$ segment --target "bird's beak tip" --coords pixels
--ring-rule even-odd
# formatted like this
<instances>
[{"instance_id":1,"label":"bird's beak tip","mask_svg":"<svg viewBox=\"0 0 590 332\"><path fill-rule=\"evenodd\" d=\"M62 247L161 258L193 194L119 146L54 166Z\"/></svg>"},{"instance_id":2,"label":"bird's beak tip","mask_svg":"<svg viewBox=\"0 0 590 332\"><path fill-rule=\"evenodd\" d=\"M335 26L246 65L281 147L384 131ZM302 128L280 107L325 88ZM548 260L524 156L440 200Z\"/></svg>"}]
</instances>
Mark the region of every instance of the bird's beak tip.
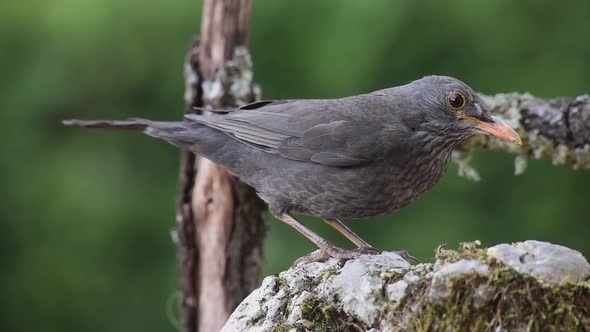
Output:
<instances>
[{"instance_id":1,"label":"bird's beak tip","mask_svg":"<svg viewBox=\"0 0 590 332\"><path fill-rule=\"evenodd\" d=\"M498 138L507 141L514 143L518 145L522 145L522 140L518 133L507 124L501 119L493 115L493 123L489 123L481 121L478 121L477 124L478 128L485 132L487 134Z\"/></svg>"},{"instance_id":2,"label":"bird's beak tip","mask_svg":"<svg viewBox=\"0 0 590 332\"><path fill-rule=\"evenodd\" d=\"M522 145L522 140L518 133L507 124L501 119L493 115L492 118L493 122L486 122L473 117L468 116L467 118L474 121L477 128L482 131L486 134L515 144Z\"/></svg>"}]
</instances>

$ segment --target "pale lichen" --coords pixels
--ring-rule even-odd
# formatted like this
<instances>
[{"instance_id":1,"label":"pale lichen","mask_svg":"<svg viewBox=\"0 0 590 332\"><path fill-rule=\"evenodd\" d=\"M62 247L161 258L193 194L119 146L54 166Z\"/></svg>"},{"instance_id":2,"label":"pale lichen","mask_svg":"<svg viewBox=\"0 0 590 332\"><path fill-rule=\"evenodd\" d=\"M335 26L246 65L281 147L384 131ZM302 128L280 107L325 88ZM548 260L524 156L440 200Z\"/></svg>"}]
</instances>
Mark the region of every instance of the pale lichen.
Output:
<instances>
[{"instance_id":1,"label":"pale lichen","mask_svg":"<svg viewBox=\"0 0 590 332\"><path fill-rule=\"evenodd\" d=\"M478 179L477 173L469 164L469 159L473 152L482 149L505 152L517 155L515 162L515 175L521 175L526 168L526 159L549 159L556 165L568 165L574 169L590 169L590 96L581 96L574 98L559 98L547 100L537 98L527 93L523 94L511 93L488 96L482 96L493 114L501 118L521 136L523 143L522 147L517 145L487 136L476 136L466 141L457 148L458 153L453 153L453 159L459 166L459 175L472 179Z\"/></svg>"},{"instance_id":2,"label":"pale lichen","mask_svg":"<svg viewBox=\"0 0 590 332\"><path fill-rule=\"evenodd\" d=\"M470 162L472 156L464 151L459 150L455 150L452 154L452 161L456 163L458 167L458 173L459 175L475 182L480 182L481 178L477 171L471 166Z\"/></svg>"},{"instance_id":3,"label":"pale lichen","mask_svg":"<svg viewBox=\"0 0 590 332\"><path fill-rule=\"evenodd\" d=\"M516 175L520 175L524 174L528 164L528 161L525 156L519 155L515 158L514 163L514 174Z\"/></svg>"},{"instance_id":4,"label":"pale lichen","mask_svg":"<svg viewBox=\"0 0 590 332\"><path fill-rule=\"evenodd\" d=\"M185 80L185 92L184 97L186 104L190 104L196 99L195 96L197 88L196 88L199 83L199 76L197 72L193 67L191 63L187 62L186 61L184 70Z\"/></svg>"},{"instance_id":5,"label":"pale lichen","mask_svg":"<svg viewBox=\"0 0 590 332\"><path fill-rule=\"evenodd\" d=\"M245 105L258 98L261 93L260 87L254 84L253 79L253 66L249 51L246 47L237 47L231 60L225 62L223 66L217 70L213 79L202 82L203 100L206 104L215 105L222 107L225 106L223 101L228 97L226 94L230 96L232 101L238 106Z\"/></svg>"}]
</instances>

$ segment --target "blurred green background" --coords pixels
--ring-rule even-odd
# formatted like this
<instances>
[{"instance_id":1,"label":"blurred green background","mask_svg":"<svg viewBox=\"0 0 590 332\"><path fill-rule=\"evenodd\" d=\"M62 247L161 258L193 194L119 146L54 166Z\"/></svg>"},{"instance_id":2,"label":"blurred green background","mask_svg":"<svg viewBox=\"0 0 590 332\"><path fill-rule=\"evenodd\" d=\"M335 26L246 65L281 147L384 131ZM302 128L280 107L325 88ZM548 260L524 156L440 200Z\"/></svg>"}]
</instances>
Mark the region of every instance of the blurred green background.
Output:
<instances>
[{"instance_id":1,"label":"blurred green background","mask_svg":"<svg viewBox=\"0 0 590 332\"><path fill-rule=\"evenodd\" d=\"M183 108L183 60L192 35L198 32L202 2L193 0L144 1L96 0L25 1L1 0L0 5L0 113L2 136L0 147L0 215L2 222L0 249L0 331L175 331L174 323L167 313L173 306L176 283L175 250L169 235L173 225L179 152L167 144L136 134L99 132L62 128L61 118L123 118L138 116L159 119L179 119ZM484 93L527 91L542 97L573 96L590 92L590 2L584 0L564 2L530 0L376 1L293 1L259 0L254 3L251 36L256 79L262 86L265 98L303 98L347 96L396 85L433 73L456 76ZM590 257L590 173L552 166L550 161L532 161L525 175L513 177L513 156L482 151L473 160L484 181L475 184L457 176L454 165L438 186L413 205L387 217L348 225L381 249L406 249L423 260L429 261L437 244L445 243L455 248L459 242L480 239L485 245L530 239L544 240L572 247ZM288 227L270 219L264 275L287 269L294 260L314 247ZM339 244L347 244L324 224L316 221L311 226Z\"/></svg>"}]
</instances>

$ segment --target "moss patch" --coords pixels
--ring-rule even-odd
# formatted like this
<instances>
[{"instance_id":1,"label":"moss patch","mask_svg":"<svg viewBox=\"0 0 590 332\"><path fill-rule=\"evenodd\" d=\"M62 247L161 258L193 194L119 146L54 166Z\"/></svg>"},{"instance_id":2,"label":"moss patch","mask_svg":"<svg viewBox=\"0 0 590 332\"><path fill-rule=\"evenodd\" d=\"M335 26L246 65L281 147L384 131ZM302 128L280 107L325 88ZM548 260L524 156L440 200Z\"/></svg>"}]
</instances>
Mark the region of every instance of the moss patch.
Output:
<instances>
[{"instance_id":1,"label":"moss patch","mask_svg":"<svg viewBox=\"0 0 590 332\"><path fill-rule=\"evenodd\" d=\"M296 327L295 326L294 324L281 324L283 325L276 326L273 328L271 332L287 332Z\"/></svg>"},{"instance_id":2,"label":"moss patch","mask_svg":"<svg viewBox=\"0 0 590 332\"><path fill-rule=\"evenodd\" d=\"M477 241L460 243L458 250L452 250L446 249L445 245L441 245L436 249L435 253L435 257L438 262L446 264L456 262L460 260L470 260L475 259L480 260L484 262L489 262L490 258L488 257L486 249L480 248L481 242L477 240Z\"/></svg>"},{"instance_id":3,"label":"moss patch","mask_svg":"<svg viewBox=\"0 0 590 332\"><path fill-rule=\"evenodd\" d=\"M337 271L335 267L328 267L320 272L318 275L318 279L322 282L326 282L329 278L335 274L336 274L336 270Z\"/></svg>"},{"instance_id":4,"label":"moss patch","mask_svg":"<svg viewBox=\"0 0 590 332\"><path fill-rule=\"evenodd\" d=\"M301 317L309 323L304 325L307 331L329 332L334 331L360 332L366 330L366 327L355 320L351 317L337 310L332 306L314 297L312 297L303 301L300 306Z\"/></svg>"},{"instance_id":5,"label":"moss patch","mask_svg":"<svg viewBox=\"0 0 590 332\"><path fill-rule=\"evenodd\" d=\"M453 292L446 302L441 305L427 305L422 303L423 310L421 315L413 316L413 321L408 325L409 330L426 331L447 331L456 329L477 331L486 330L493 330L497 325L509 330L525 327L530 331L552 330L557 331L587 331L590 327L590 289L581 285L550 286L542 285L535 279L531 277L525 277L507 269L500 269L489 278L477 277L457 280L453 286ZM481 308L475 309L473 305L474 290L481 284L494 284L497 291L491 301Z\"/></svg>"},{"instance_id":6,"label":"moss patch","mask_svg":"<svg viewBox=\"0 0 590 332\"><path fill-rule=\"evenodd\" d=\"M297 290L291 290L286 279L279 276L275 288L285 292L272 319L278 324L271 332L299 331L365 331L373 328L396 331L496 331L500 326L503 330L550 331L590 331L590 278L582 282L568 282L560 285L550 284L531 276L519 273L487 254L487 250L480 247L480 242L461 243L457 250L448 249L443 246L436 249L436 264L420 264L399 272L373 270L371 277L380 279L383 283L372 290L373 300L379 311L373 322L364 322L352 317L342 309L343 305L337 295L322 296L324 287L330 284L334 275L340 273L338 266L332 266L312 275L306 276L297 283ZM443 265L455 263L462 260L477 260L486 265L485 271L463 272L442 278L447 272L438 270ZM406 282L405 295L398 302L388 298L387 286L402 279ZM292 310L299 310L300 317L293 321L287 322ZM307 292L299 303L293 304L294 295ZM248 322L248 326L259 325L261 317L255 317Z\"/></svg>"},{"instance_id":7,"label":"moss patch","mask_svg":"<svg viewBox=\"0 0 590 332\"><path fill-rule=\"evenodd\" d=\"M485 250L478 248L479 243L465 243L456 251L439 248L437 252L437 259L450 263L463 259L479 259L490 264L490 275L467 274L450 281L451 294L441 304L435 305L429 302L428 295L429 280L422 280L415 285L402 304L393 309L389 305L385 314L395 331L493 331L498 325L508 330L523 328L528 331L590 331L590 282L568 283L561 285L546 284L533 277L521 274L485 255ZM476 293L482 289L492 290L488 297L476 305L482 294ZM418 307L419 313L414 312Z\"/></svg>"}]
</instances>

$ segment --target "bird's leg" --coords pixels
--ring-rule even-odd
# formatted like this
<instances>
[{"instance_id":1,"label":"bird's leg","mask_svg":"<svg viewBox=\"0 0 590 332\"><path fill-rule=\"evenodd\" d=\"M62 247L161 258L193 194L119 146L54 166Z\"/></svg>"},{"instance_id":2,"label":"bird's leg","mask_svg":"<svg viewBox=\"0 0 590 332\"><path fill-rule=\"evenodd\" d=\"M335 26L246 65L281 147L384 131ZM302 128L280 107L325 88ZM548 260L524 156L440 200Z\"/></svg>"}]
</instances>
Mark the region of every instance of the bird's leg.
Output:
<instances>
[{"instance_id":1,"label":"bird's leg","mask_svg":"<svg viewBox=\"0 0 590 332\"><path fill-rule=\"evenodd\" d=\"M359 236L355 233L347 226L338 219L324 219L325 222L334 228L352 242L360 249L366 251L367 254L379 254L382 252L375 248L365 241Z\"/></svg>"},{"instance_id":2,"label":"bird's leg","mask_svg":"<svg viewBox=\"0 0 590 332\"><path fill-rule=\"evenodd\" d=\"M379 254L382 252L369 244L356 234L347 226L338 219L324 219L324 221L337 230L343 235L356 245L363 254ZM405 260L410 263L414 263L419 264L420 262L418 259L412 256L411 256L407 251L403 250L394 252L399 255Z\"/></svg>"},{"instance_id":3,"label":"bird's leg","mask_svg":"<svg viewBox=\"0 0 590 332\"><path fill-rule=\"evenodd\" d=\"M287 213L284 213L280 215L275 215L276 218L284 222L298 231L319 247L319 250L313 252L295 261L294 266L304 263L307 263L319 261L324 261L331 257L339 259L354 259L364 254L359 250L346 250L338 247L320 236L305 226Z\"/></svg>"}]
</instances>

